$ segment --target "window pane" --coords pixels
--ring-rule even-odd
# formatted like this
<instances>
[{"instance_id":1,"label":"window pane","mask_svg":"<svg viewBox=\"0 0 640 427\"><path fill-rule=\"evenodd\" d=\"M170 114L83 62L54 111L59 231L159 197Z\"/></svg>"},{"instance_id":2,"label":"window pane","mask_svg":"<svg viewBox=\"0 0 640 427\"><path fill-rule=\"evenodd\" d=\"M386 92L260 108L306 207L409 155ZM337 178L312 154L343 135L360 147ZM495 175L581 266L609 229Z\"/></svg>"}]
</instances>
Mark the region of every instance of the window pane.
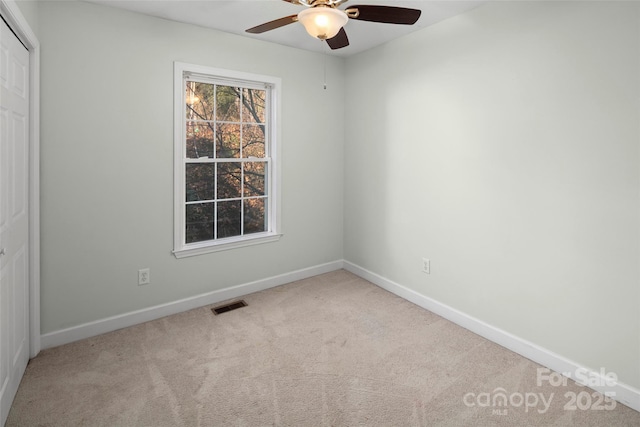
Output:
<instances>
[{"instance_id":1,"label":"window pane","mask_svg":"<svg viewBox=\"0 0 640 427\"><path fill-rule=\"evenodd\" d=\"M189 120L213 120L214 98L214 85L210 84L188 81L187 80L185 97L186 105L186 118Z\"/></svg>"},{"instance_id":2,"label":"window pane","mask_svg":"<svg viewBox=\"0 0 640 427\"><path fill-rule=\"evenodd\" d=\"M265 116L266 94L266 90L250 89L245 88L243 91L243 104L242 106L243 122L258 123L265 123Z\"/></svg>"},{"instance_id":3,"label":"window pane","mask_svg":"<svg viewBox=\"0 0 640 427\"><path fill-rule=\"evenodd\" d=\"M214 183L215 164L186 164L186 202L195 201L213 200L215 194L214 189L215 181Z\"/></svg>"},{"instance_id":4,"label":"window pane","mask_svg":"<svg viewBox=\"0 0 640 427\"><path fill-rule=\"evenodd\" d=\"M278 98L271 95L279 89L277 81L268 77L258 77L249 81L244 80L246 75L225 71L217 75L217 70L204 67L191 67L180 63L181 75L175 74L175 82L183 90L176 93L174 104L179 116L175 126L184 130L184 134L177 133L174 147L181 158L175 159L177 206L178 212L182 209L183 215L175 215L176 257L224 249L238 241L260 239L267 231L275 233L279 230L268 228L276 223L276 207L271 199L271 165L277 165L271 139L275 116L270 112Z\"/></svg>"},{"instance_id":5,"label":"window pane","mask_svg":"<svg viewBox=\"0 0 640 427\"><path fill-rule=\"evenodd\" d=\"M192 243L214 239L214 203L203 203L201 204L194 204L186 205L186 243Z\"/></svg>"},{"instance_id":6,"label":"window pane","mask_svg":"<svg viewBox=\"0 0 640 427\"><path fill-rule=\"evenodd\" d=\"M186 127L186 157L190 158L213 157L213 132L211 124L199 122L187 122Z\"/></svg>"},{"instance_id":7,"label":"window pane","mask_svg":"<svg viewBox=\"0 0 640 427\"><path fill-rule=\"evenodd\" d=\"M216 91L217 108L216 115L216 120L223 121L240 122L240 93L241 89L236 87L222 86L217 86Z\"/></svg>"},{"instance_id":8,"label":"window pane","mask_svg":"<svg viewBox=\"0 0 640 427\"><path fill-rule=\"evenodd\" d=\"M252 157L265 158L265 125L243 125L243 134L242 132L243 145L242 149L244 158Z\"/></svg>"},{"instance_id":9,"label":"window pane","mask_svg":"<svg viewBox=\"0 0 640 427\"><path fill-rule=\"evenodd\" d=\"M248 162L244 164L244 196L247 197L265 195L265 186L266 164L263 162Z\"/></svg>"},{"instance_id":10,"label":"window pane","mask_svg":"<svg viewBox=\"0 0 640 427\"><path fill-rule=\"evenodd\" d=\"M240 125L234 124L218 124L216 128L217 129L216 140L216 153L218 158L240 158Z\"/></svg>"},{"instance_id":11,"label":"window pane","mask_svg":"<svg viewBox=\"0 0 640 427\"><path fill-rule=\"evenodd\" d=\"M217 198L222 199L237 198L241 197L241 163L231 162L233 163L218 163L217 171L218 187Z\"/></svg>"},{"instance_id":12,"label":"window pane","mask_svg":"<svg viewBox=\"0 0 640 427\"><path fill-rule=\"evenodd\" d=\"M267 231L265 211L265 199L262 198L258 199L246 199L244 202L244 234L247 234Z\"/></svg>"},{"instance_id":13,"label":"window pane","mask_svg":"<svg viewBox=\"0 0 640 427\"><path fill-rule=\"evenodd\" d=\"M217 222L218 232L218 238L237 236L241 234L241 200L235 201L225 201L217 203L218 211L218 218Z\"/></svg>"}]
</instances>

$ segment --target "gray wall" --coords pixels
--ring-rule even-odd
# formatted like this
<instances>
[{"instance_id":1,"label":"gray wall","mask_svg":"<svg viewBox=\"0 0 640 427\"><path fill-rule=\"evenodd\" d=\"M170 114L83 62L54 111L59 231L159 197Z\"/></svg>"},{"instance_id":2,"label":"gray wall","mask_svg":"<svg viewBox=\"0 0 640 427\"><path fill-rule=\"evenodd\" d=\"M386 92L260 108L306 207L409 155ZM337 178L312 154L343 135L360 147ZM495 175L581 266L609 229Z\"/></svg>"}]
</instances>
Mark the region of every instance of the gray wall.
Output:
<instances>
[{"instance_id":1,"label":"gray wall","mask_svg":"<svg viewBox=\"0 0 640 427\"><path fill-rule=\"evenodd\" d=\"M345 259L454 308L595 370L604 367L629 385L640 387L639 201L639 10L637 4L588 2L495 2L347 60L347 107L350 125L346 128L345 175ZM421 273L421 257L431 258L431 275Z\"/></svg>"},{"instance_id":2,"label":"gray wall","mask_svg":"<svg viewBox=\"0 0 640 427\"><path fill-rule=\"evenodd\" d=\"M342 259L343 117L343 60L328 59L328 90L322 90L323 56L259 41L92 4L73 2L42 2L38 12L42 59L41 125L42 293L42 333L46 333L91 321L336 260ZM282 123L281 146L283 238L279 242L176 260L171 253L173 246L173 60L273 76L282 77ZM137 269L151 268L151 285L137 287Z\"/></svg>"}]
</instances>

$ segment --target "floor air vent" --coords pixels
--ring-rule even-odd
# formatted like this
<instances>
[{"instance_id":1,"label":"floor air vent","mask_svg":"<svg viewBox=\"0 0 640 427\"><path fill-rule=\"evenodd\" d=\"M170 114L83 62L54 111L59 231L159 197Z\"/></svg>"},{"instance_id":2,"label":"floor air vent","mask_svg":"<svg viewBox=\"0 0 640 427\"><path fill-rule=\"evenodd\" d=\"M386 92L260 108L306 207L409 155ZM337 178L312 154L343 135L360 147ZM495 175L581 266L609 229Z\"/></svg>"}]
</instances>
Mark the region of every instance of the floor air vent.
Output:
<instances>
[{"instance_id":1,"label":"floor air vent","mask_svg":"<svg viewBox=\"0 0 640 427\"><path fill-rule=\"evenodd\" d=\"M248 305L244 300L239 300L241 301L238 301L221 306L213 308L212 307L212 312L216 315L217 315L244 307Z\"/></svg>"}]
</instances>

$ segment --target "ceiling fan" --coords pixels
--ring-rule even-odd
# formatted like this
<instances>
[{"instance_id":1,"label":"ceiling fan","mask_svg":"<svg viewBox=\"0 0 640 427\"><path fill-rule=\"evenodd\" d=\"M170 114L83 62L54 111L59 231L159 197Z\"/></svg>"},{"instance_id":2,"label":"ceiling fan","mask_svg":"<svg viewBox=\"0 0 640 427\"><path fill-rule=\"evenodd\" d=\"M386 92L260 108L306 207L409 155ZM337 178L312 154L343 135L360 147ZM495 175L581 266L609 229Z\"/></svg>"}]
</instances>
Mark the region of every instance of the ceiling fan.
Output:
<instances>
[{"instance_id":1,"label":"ceiling fan","mask_svg":"<svg viewBox=\"0 0 640 427\"><path fill-rule=\"evenodd\" d=\"M307 7L308 8L297 14L284 17L247 29L247 33L258 34L278 28L296 22L302 23L307 31L311 36L327 42L331 49L339 49L349 45L349 41L344 28L349 19L383 23L410 25L414 24L419 18L421 14L421 10L400 7L373 5L359 5L350 7L343 10L337 8L349 0L282 0L290 3Z\"/></svg>"}]
</instances>

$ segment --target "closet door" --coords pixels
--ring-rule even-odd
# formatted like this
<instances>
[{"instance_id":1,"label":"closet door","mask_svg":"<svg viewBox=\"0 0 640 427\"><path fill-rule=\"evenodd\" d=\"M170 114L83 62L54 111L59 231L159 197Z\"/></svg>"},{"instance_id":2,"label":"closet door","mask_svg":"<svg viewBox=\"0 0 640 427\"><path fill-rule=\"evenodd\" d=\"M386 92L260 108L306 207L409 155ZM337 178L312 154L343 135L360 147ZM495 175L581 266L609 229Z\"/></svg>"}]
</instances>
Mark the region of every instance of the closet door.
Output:
<instances>
[{"instance_id":1,"label":"closet door","mask_svg":"<svg viewBox=\"0 0 640 427\"><path fill-rule=\"evenodd\" d=\"M0 404L0 425L4 425L12 402L27 364L29 356L29 229L28 189L29 93L29 54L27 50L12 32L4 21L0 20L1 29L0 38Z\"/></svg>"}]
</instances>

